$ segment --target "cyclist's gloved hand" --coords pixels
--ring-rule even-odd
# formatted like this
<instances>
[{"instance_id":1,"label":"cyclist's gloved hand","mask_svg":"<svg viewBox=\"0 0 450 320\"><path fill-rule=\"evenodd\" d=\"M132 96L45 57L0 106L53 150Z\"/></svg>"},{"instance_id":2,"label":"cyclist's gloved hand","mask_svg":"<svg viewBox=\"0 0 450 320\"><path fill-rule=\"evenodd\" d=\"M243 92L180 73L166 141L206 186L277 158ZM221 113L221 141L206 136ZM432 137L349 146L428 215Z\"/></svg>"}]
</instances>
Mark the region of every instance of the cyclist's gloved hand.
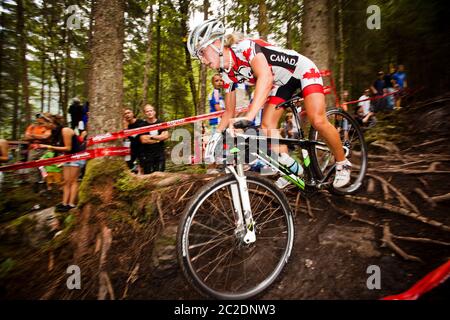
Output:
<instances>
[{"instance_id":1,"label":"cyclist's gloved hand","mask_svg":"<svg viewBox=\"0 0 450 320\"><path fill-rule=\"evenodd\" d=\"M251 121L246 118L236 118L233 124L234 128L237 129L245 129L251 126L252 125L252 121Z\"/></svg>"},{"instance_id":2,"label":"cyclist's gloved hand","mask_svg":"<svg viewBox=\"0 0 450 320\"><path fill-rule=\"evenodd\" d=\"M205 163L206 163L210 164L215 162L215 150L219 142L221 141L222 137L222 133L218 132L215 132L210 138L207 144L205 151L204 157Z\"/></svg>"}]
</instances>

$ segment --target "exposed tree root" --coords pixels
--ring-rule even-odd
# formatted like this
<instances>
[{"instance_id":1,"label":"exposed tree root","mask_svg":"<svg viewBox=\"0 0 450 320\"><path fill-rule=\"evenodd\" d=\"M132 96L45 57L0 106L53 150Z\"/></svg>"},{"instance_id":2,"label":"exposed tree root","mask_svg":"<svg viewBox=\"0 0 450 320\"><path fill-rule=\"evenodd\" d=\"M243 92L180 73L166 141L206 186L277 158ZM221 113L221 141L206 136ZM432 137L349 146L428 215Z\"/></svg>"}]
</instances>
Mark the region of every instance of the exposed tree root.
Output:
<instances>
[{"instance_id":1,"label":"exposed tree root","mask_svg":"<svg viewBox=\"0 0 450 320\"><path fill-rule=\"evenodd\" d=\"M396 193L399 199L411 209L415 212L420 213L420 211L407 197L403 195L403 193L383 178L377 175L371 174L368 173L367 176L369 176L381 182L385 193L385 200L390 199L389 191L384 190L386 189L390 189Z\"/></svg>"},{"instance_id":2,"label":"exposed tree root","mask_svg":"<svg viewBox=\"0 0 450 320\"><path fill-rule=\"evenodd\" d=\"M442 142L448 141L448 138L441 138L434 140L425 142L418 145L414 145L411 147L403 151L408 151L414 149L426 146L428 146Z\"/></svg>"},{"instance_id":3,"label":"exposed tree root","mask_svg":"<svg viewBox=\"0 0 450 320\"><path fill-rule=\"evenodd\" d=\"M366 197L345 195L345 198L355 203L372 206L378 209L383 209L391 212L400 214L421 222L435 227L440 229L444 231L450 232L450 227L445 225L442 223L426 217L415 212L409 211L409 210L376 200L367 198Z\"/></svg>"},{"instance_id":4,"label":"exposed tree root","mask_svg":"<svg viewBox=\"0 0 450 320\"><path fill-rule=\"evenodd\" d=\"M390 231L389 225L386 223L383 228L383 239L382 237L383 246L386 246L390 248L406 260L412 261L423 262L419 257L413 256L408 254L395 244L392 239L393 237L392 233Z\"/></svg>"}]
</instances>

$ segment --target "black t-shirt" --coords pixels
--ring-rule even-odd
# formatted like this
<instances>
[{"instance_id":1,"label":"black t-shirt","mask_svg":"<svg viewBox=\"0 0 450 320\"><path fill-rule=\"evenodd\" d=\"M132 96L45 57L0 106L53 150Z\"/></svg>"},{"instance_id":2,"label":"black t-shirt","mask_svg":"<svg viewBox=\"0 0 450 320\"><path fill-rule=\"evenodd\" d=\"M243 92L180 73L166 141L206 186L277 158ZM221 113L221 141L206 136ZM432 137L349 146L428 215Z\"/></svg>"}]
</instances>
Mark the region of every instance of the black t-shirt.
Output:
<instances>
[{"instance_id":1,"label":"black t-shirt","mask_svg":"<svg viewBox=\"0 0 450 320\"><path fill-rule=\"evenodd\" d=\"M163 140L158 143L152 144L144 144L140 143L139 148L139 154L143 156L159 157L164 156L164 148L165 144ZM168 130L167 129L163 129L161 130L155 130L148 133L140 134L138 138L140 142L140 137L146 135L159 135L163 132ZM153 123L150 123L146 121L143 121L142 125L140 127L158 124L162 123L159 119Z\"/></svg>"},{"instance_id":2,"label":"black t-shirt","mask_svg":"<svg viewBox=\"0 0 450 320\"><path fill-rule=\"evenodd\" d=\"M131 154L134 155L134 156L138 154L139 150L140 142L139 135L135 135L137 136L132 136L128 137L130 144ZM128 125L127 129L133 129L141 127L147 125L147 124L144 120L140 119L135 119L137 120L133 123Z\"/></svg>"},{"instance_id":3,"label":"black t-shirt","mask_svg":"<svg viewBox=\"0 0 450 320\"><path fill-rule=\"evenodd\" d=\"M71 104L68 111L72 118L72 122L75 122L78 126L78 122L82 120L83 114L83 106L79 103L75 103Z\"/></svg>"},{"instance_id":4,"label":"black t-shirt","mask_svg":"<svg viewBox=\"0 0 450 320\"><path fill-rule=\"evenodd\" d=\"M145 126L147 125L147 122L141 119L135 119L137 120L133 123L128 125L127 129L133 129ZM134 136L131 136L127 138L131 141L131 145L138 145L140 141L138 135Z\"/></svg>"}]
</instances>

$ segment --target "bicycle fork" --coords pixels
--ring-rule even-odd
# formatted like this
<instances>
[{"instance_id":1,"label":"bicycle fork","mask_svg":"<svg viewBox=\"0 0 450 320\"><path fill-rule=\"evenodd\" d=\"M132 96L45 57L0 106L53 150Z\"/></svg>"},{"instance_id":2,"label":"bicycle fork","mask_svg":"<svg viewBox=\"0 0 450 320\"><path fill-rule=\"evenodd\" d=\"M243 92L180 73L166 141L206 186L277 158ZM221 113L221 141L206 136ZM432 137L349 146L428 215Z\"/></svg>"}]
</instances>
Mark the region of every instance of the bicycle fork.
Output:
<instances>
[{"instance_id":1,"label":"bicycle fork","mask_svg":"<svg viewBox=\"0 0 450 320\"><path fill-rule=\"evenodd\" d=\"M243 168L243 164L239 164L235 167L231 165L227 167L227 171L233 174L238 184L231 184L232 199L233 203L236 225L235 234L247 244L253 243L256 241L255 224L252 213L251 208L249 195L247 181Z\"/></svg>"}]
</instances>

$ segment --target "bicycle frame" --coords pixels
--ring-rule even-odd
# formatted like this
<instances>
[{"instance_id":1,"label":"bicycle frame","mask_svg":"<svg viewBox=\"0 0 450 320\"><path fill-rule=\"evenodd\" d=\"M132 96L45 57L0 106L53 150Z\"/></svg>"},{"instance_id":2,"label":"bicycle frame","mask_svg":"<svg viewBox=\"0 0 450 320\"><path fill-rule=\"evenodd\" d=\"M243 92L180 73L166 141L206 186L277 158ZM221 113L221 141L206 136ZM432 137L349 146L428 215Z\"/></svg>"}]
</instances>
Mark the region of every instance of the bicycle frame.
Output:
<instances>
[{"instance_id":1,"label":"bicycle frame","mask_svg":"<svg viewBox=\"0 0 450 320\"><path fill-rule=\"evenodd\" d=\"M245 141L256 140L266 141L271 140L271 144L290 145L298 146L300 148L306 181L295 175L285 166L267 154L259 148L250 154L255 157L281 174L286 179L298 187L301 192L307 192L311 190L316 190L330 185L329 178L333 171L334 165L325 177L318 181L314 172L310 165L311 162L308 150L315 148L326 151L330 151L328 147L324 142L305 139L304 133L299 123L301 108L297 109L294 101L300 101L300 98L295 97L277 106L276 108L285 107L291 108L293 113L300 136L299 139L284 138L276 139L264 136L245 134L237 134L234 138L234 146L229 152L233 154L235 163L227 165L226 172L233 174L238 184L231 185L232 196L236 225L235 234L247 244L256 242L255 225L251 209L248 191L246 177L244 173L243 164L240 160L242 150L238 148L237 138L241 138Z\"/></svg>"}]
</instances>

